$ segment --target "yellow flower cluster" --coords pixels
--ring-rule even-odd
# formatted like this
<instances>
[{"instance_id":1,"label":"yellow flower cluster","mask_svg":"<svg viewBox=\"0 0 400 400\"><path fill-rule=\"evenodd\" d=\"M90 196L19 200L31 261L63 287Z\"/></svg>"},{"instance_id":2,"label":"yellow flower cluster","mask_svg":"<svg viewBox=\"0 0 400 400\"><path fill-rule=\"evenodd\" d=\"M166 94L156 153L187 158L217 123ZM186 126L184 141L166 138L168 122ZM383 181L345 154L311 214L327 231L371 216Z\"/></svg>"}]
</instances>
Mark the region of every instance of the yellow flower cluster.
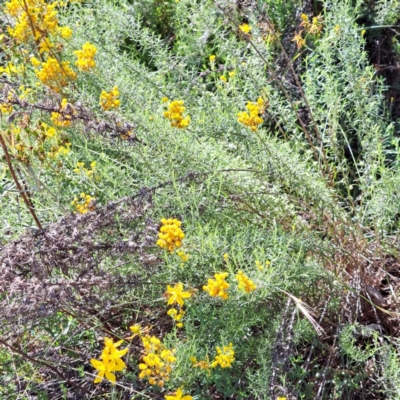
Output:
<instances>
[{"instance_id":1,"label":"yellow flower cluster","mask_svg":"<svg viewBox=\"0 0 400 400\"><path fill-rule=\"evenodd\" d=\"M119 95L119 91L117 87L115 86L108 94L106 91L102 91L100 98L100 106L106 111L107 111L113 108L118 108L120 104L120 100L118 99Z\"/></svg>"},{"instance_id":2,"label":"yellow flower cluster","mask_svg":"<svg viewBox=\"0 0 400 400\"><path fill-rule=\"evenodd\" d=\"M12 112L13 110L13 106L11 104L7 103L0 103L0 112L6 114L8 114Z\"/></svg>"},{"instance_id":3,"label":"yellow flower cluster","mask_svg":"<svg viewBox=\"0 0 400 400\"><path fill-rule=\"evenodd\" d=\"M162 342L154 336L146 336L141 337L144 348L144 354L142 358L143 362L139 364L140 373L139 378L148 380L151 385L156 385L160 387L164 386L165 382L169 380L169 376L172 370L173 364L178 360L174 356L174 350L168 350Z\"/></svg>"},{"instance_id":4,"label":"yellow flower cluster","mask_svg":"<svg viewBox=\"0 0 400 400\"><path fill-rule=\"evenodd\" d=\"M228 275L228 273L224 272L226 273L218 273L214 274L215 280L211 279L208 279L208 284L202 287L204 291L208 291L210 296L213 297L220 297L225 300L228 299L228 295L227 290L228 289L230 285L225 280Z\"/></svg>"},{"instance_id":5,"label":"yellow flower cluster","mask_svg":"<svg viewBox=\"0 0 400 400\"><path fill-rule=\"evenodd\" d=\"M86 168L85 167L85 163L83 162L77 162L76 168L73 171L78 174L82 174L81 173L85 174L88 178L92 178L96 171L96 161L94 161L90 163L90 169Z\"/></svg>"},{"instance_id":6,"label":"yellow flower cluster","mask_svg":"<svg viewBox=\"0 0 400 400\"><path fill-rule=\"evenodd\" d=\"M237 275L236 276L237 281L239 282L238 286L239 290L243 290L247 293L250 293L256 289L256 287L253 281L246 276L243 272L244 271L239 271Z\"/></svg>"},{"instance_id":7,"label":"yellow flower cluster","mask_svg":"<svg viewBox=\"0 0 400 400\"><path fill-rule=\"evenodd\" d=\"M57 144L51 147L51 151L49 153L48 151L48 156L53 159L55 159L59 157L60 156L65 156L69 154L71 143L67 140L59 140Z\"/></svg>"},{"instance_id":8,"label":"yellow flower cluster","mask_svg":"<svg viewBox=\"0 0 400 400\"><path fill-rule=\"evenodd\" d=\"M190 257L190 255L185 253L184 251L177 251L177 255L178 255L182 262L187 262Z\"/></svg>"},{"instance_id":9,"label":"yellow flower cluster","mask_svg":"<svg viewBox=\"0 0 400 400\"><path fill-rule=\"evenodd\" d=\"M185 314L185 311L182 309L178 309L172 308L168 310L167 315L168 315L176 322L176 326L179 328L183 328L183 324L182 320Z\"/></svg>"},{"instance_id":10,"label":"yellow flower cluster","mask_svg":"<svg viewBox=\"0 0 400 400\"><path fill-rule=\"evenodd\" d=\"M186 109L184 106L184 101L182 100L177 100L171 102L168 107L168 111L164 111L164 116L171 121L171 126L174 127L181 129L188 127L188 126L190 122L190 116L183 117L183 114Z\"/></svg>"},{"instance_id":11,"label":"yellow flower cluster","mask_svg":"<svg viewBox=\"0 0 400 400\"><path fill-rule=\"evenodd\" d=\"M256 260L256 266L259 271L261 271L265 268L264 267L259 260ZM265 263L266 266L268 267L270 265L270 261L268 259Z\"/></svg>"},{"instance_id":12,"label":"yellow flower cluster","mask_svg":"<svg viewBox=\"0 0 400 400\"><path fill-rule=\"evenodd\" d=\"M91 196L81 192L80 197L82 201L83 199L83 202L79 202L78 198L75 198L71 203L71 205L75 207L77 211L81 214L85 214L86 213L94 210L95 208L95 198L91 197Z\"/></svg>"},{"instance_id":13,"label":"yellow flower cluster","mask_svg":"<svg viewBox=\"0 0 400 400\"><path fill-rule=\"evenodd\" d=\"M47 3L43 0L27 0L23 1L19 0L11 0L5 4L5 13L12 17L15 21L14 28L8 26L8 33L19 43L27 42L28 40L32 38L36 41L40 41L41 38L49 33L55 33L59 27L56 10L57 2Z\"/></svg>"},{"instance_id":14,"label":"yellow flower cluster","mask_svg":"<svg viewBox=\"0 0 400 400\"><path fill-rule=\"evenodd\" d=\"M191 293L183 290L183 283L179 283L172 287L167 284L167 290L165 295L168 299L167 305L172 305L177 304L179 307L179 309L171 308L167 313L170 317L174 319L178 328L183 328L182 318L184 317L185 313L183 309L184 303L183 299L187 299L191 297Z\"/></svg>"},{"instance_id":15,"label":"yellow flower cluster","mask_svg":"<svg viewBox=\"0 0 400 400\"><path fill-rule=\"evenodd\" d=\"M306 44L306 40L302 36L304 31L308 33L317 37L319 36L323 28L323 17L320 15L312 18L312 22L310 22L308 16L305 14L301 14L302 23L299 25L305 29L298 32L296 32L294 38L291 40L296 43L298 49L302 48Z\"/></svg>"},{"instance_id":16,"label":"yellow flower cluster","mask_svg":"<svg viewBox=\"0 0 400 400\"><path fill-rule=\"evenodd\" d=\"M211 363L210 367L214 368L219 365L222 368L229 368L235 359L234 354L235 356L232 343L230 343L229 346L224 346L222 351L220 347L216 347L217 353L216 357L215 355L215 360Z\"/></svg>"},{"instance_id":17,"label":"yellow flower cluster","mask_svg":"<svg viewBox=\"0 0 400 400\"><path fill-rule=\"evenodd\" d=\"M45 123L42 122L41 125L42 130L45 136L45 138L50 139L56 137L58 133L56 129L55 128L50 126Z\"/></svg>"},{"instance_id":18,"label":"yellow flower cluster","mask_svg":"<svg viewBox=\"0 0 400 400\"><path fill-rule=\"evenodd\" d=\"M39 67L41 64L41 69L35 68L35 72L38 78L44 85L57 92L60 92L61 88L67 86L70 81L76 80L77 76L75 72L70 68L68 61L64 61L60 63L57 59L50 57L45 62L41 62L36 58L32 56L31 62L34 67Z\"/></svg>"},{"instance_id":19,"label":"yellow flower cluster","mask_svg":"<svg viewBox=\"0 0 400 400\"><path fill-rule=\"evenodd\" d=\"M210 369L219 366L222 368L230 368L235 359L235 355L232 343L230 343L229 346L224 346L222 351L220 347L216 347L217 354L212 362L210 362L207 355L206 360L199 361L194 357L190 357L191 362L193 363L192 368L198 368L207 370L210 375Z\"/></svg>"},{"instance_id":20,"label":"yellow flower cluster","mask_svg":"<svg viewBox=\"0 0 400 400\"><path fill-rule=\"evenodd\" d=\"M93 45L89 43L87 43L83 45L81 50L78 50L74 52L74 53L78 59L75 63L76 66L82 71L89 71L89 70L94 68L96 65L94 58L97 52L97 48Z\"/></svg>"},{"instance_id":21,"label":"yellow flower cluster","mask_svg":"<svg viewBox=\"0 0 400 400\"><path fill-rule=\"evenodd\" d=\"M302 13L301 17L302 21L300 25L300 26L304 27L304 30L308 33L312 34L313 35L318 35L321 33L323 26L323 17L320 15L317 16L312 18L312 22L310 24L308 16Z\"/></svg>"},{"instance_id":22,"label":"yellow flower cluster","mask_svg":"<svg viewBox=\"0 0 400 400\"><path fill-rule=\"evenodd\" d=\"M162 218L161 221L162 225L160 228L160 232L158 235L159 239L157 241L158 246L171 252L171 253L177 248L182 247L182 241L185 235L181 229L181 221L174 219L168 219Z\"/></svg>"},{"instance_id":23,"label":"yellow flower cluster","mask_svg":"<svg viewBox=\"0 0 400 400\"><path fill-rule=\"evenodd\" d=\"M56 8L61 3L57 1L35 0L11 0L5 3L4 11L12 25L8 27L8 33L16 42L25 44L34 43L39 54L52 53L55 48L58 53L63 46L56 45L50 40L50 35L60 35L65 39L70 38L72 34L71 28L64 26L59 26ZM41 82L53 90L59 92L61 88L67 85L68 81L76 79L76 74L69 66L69 62L61 62L54 56L47 59L42 58L42 63L33 56L31 60L34 67L38 67L42 64L42 70L35 69L35 72Z\"/></svg>"},{"instance_id":24,"label":"yellow flower cluster","mask_svg":"<svg viewBox=\"0 0 400 400\"><path fill-rule=\"evenodd\" d=\"M25 71L25 67L22 65L15 65L11 62L9 62L5 67L1 66L0 67L0 74L4 74L3 73L11 77L13 74L18 75Z\"/></svg>"},{"instance_id":25,"label":"yellow flower cluster","mask_svg":"<svg viewBox=\"0 0 400 400\"><path fill-rule=\"evenodd\" d=\"M123 350L116 349L122 344L123 340L114 343L112 339L106 337L104 341L105 346L101 354L100 359L103 361L92 359L90 361L92 365L98 372L96 377L93 383L98 383L103 381L104 377L109 380L112 384L116 384L116 375L112 372L121 371L126 368L126 364L124 362L121 358L128 352L128 347Z\"/></svg>"},{"instance_id":26,"label":"yellow flower cluster","mask_svg":"<svg viewBox=\"0 0 400 400\"><path fill-rule=\"evenodd\" d=\"M238 122L246 126L250 127L251 130L256 131L258 126L264 122L263 118L259 116L264 112L265 108L265 101L261 97L255 102L248 102L246 106L248 112L238 112Z\"/></svg>"},{"instance_id":27,"label":"yellow flower cluster","mask_svg":"<svg viewBox=\"0 0 400 400\"><path fill-rule=\"evenodd\" d=\"M61 103L59 112L52 112L51 119L54 125L58 127L66 127L70 126L72 118L72 117L75 112L74 108L68 103L67 99L63 98Z\"/></svg>"}]
</instances>

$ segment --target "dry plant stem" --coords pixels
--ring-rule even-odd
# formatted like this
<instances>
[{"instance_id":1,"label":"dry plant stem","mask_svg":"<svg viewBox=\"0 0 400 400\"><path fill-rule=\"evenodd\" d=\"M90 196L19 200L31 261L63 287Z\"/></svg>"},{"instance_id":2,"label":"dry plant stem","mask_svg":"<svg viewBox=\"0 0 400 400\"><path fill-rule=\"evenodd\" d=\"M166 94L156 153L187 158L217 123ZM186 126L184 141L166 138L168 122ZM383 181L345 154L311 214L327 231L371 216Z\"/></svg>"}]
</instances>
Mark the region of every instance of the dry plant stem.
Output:
<instances>
[{"instance_id":1,"label":"dry plant stem","mask_svg":"<svg viewBox=\"0 0 400 400\"><path fill-rule=\"evenodd\" d=\"M26 205L37 225L40 230L44 229L43 228L37 216L33 207L33 206L29 200L18 179L13 168L11 160L5 143L2 134L0 134L0 142L4 152L6 158L7 164L13 179L17 187L19 192L23 199Z\"/></svg>"},{"instance_id":2,"label":"dry plant stem","mask_svg":"<svg viewBox=\"0 0 400 400\"><path fill-rule=\"evenodd\" d=\"M250 44L259 56L267 67L269 72L284 94L288 101L292 109L296 114L299 121L302 129L313 152L316 161L320 162L320 157L318 156L318 152L315 146L304 122L299 114L296 110L292 101L287 91L277 76L273 69L269 63L261 53L250 39L245 35L244 37L246 41ZM324 176L328 175L330 178L330 182L332 183L331 175L329 167L328 162L325 155L323 149L322 152L324 163L324 169L321 169L321 171ZM239 27L219 4L214 0L213 1L214 3L222 12L236 28L239 32L240 31Z\"/></svg>"},{"instance_id":3,"label":"dry plant stem","mask_svg":"<svg viewBox=\"0 0 400 400\"><path fill-rule=\"evenodd\" d=\"M21 356L31 362L36 364L40 364L47 367L48 369L52 371L62 379L68 384L74 387L87 394L91 395L91 393L81 386L73 382L61 373L57 368L46 362L41 360L36 359L30 356L22 351L11 345L7 343L7 342L0 338L0 344L6 347L11 350L11 352L15 353Z\"/></svg>"}]
</instances>

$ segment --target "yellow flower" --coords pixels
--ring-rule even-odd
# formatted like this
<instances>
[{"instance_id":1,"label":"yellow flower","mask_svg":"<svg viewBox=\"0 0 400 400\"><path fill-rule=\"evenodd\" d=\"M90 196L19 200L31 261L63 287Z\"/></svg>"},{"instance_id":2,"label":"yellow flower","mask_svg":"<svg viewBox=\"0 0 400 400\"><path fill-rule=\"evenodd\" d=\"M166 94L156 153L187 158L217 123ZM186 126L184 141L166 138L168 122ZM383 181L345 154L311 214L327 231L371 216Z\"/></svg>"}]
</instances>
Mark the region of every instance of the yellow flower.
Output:
<instances>
[{"instance_id":1,"label":"yellow flower","mask_svg":"<svg viewBox=\"0 0 400 400\"><path fill-rule=\"evenodd\" d=\"M171 122L171 126L174 127L181 129L188 127L188 126L190 122L190 116L183 117L183 114L186 109L184 106L184 101L182 100L175 100L177 101L172 101L168 106L168 110L164 112L164 117L168 118Z\"/></svg>"},{"instance_id":2,"label":"yellow flower","mask_svg":"<svg viewBox=\"0 0 400 400\"><path fill-rule=\"evenodd\" d=\"M62 38L65 39L69 39L72 35L73 32L72 29L67 26L63 27L61 27L59 28L59 32Z\"/></svg>"},{"instance_id":3,"label":"yellow flower","mask_svg":"<svg viewBox=\"0 0 400 400\"><path fill-rule=\"evenodd\" d=\"M237 275L236 274L236 278L239 283L238 288L240 289L238 290L243 290L247 293L250 293L256 289L256 287L253 281L248 278L242 271L239 271Z\"/></svg>"},{"instance_id":4,"label":"yellow flower","mask_svg":"<svg viewBox=\"0 0 400 400\"><path fill-rule=\"evenodd\" d=\"M214 368L219 365L222 368L229 368L235 359L234 354L235 356L232 343L230 343L229 346L224 346L222 351L219 346L216 348L217 352L214 362L211 363L211 368Z\"/></svg>"},{"instance_id":5,"label":"yellow flower","mask_svg":"<svg viewBox=\"0 0 400 400\"><path fill-rule=\"evenodd\" d=\"M105 111L109 110L113 108L118 108L120 104L120 100L116 99L119 97L119 91L117 87L115 86L109 93L102 91L100 98L100 105Z\"/></svg>"},{"instance_id":6,"label":"yellow flower","mask_svg":"<svg viewBox=\"0 0 400 400\"><path fill-rule=\"evenodd\" d=\"M224 259L227 263L229 260L229 254L227 253L226 252L223 256Z\"/></svg>"},{"instance_id":7,"label":"yellow flower","mask_svg":"<svg viewBox=\"0 0 400 400\"><path fill-rule=\"evenodd\" d=\"M115 343L114 344L113 339L106 337L104 341L105 345L100 358L103 360L101 361L94 359L89 360L95 369L99 371L93 383L99 383L104 379L104 375L112 384L116 384L116 376L112 373L117 371L121 371L126 368L126 364L120 358L127 353L128 349L120 350L116 349L122 344L123 340Z\"/></svg>"},{"instance_id":8,"label":"yellow flower","mask_svg":"<svg viewBox=\"0 0 400 400\"><path fill-rule=\"evenodd\" d=\"M172 287L169 284L167 287L166 296L170 298L169 299L167 304L170 305L177 303L181 306L185 305L184 304L184 300L182 299L187 299L191 297L191 293L183 291L183 283L179 283Z\"/></svg>"},{"instance_id":9,"label":"yellow flower","mask_svg":"<svg viewBox=\"0 0 400 400\"><path fill-rule=\"evenodd\" d=\"M182 247L182 240L184 239L185 235L181 229L181 221L174 219L168 219L162 218L161 220L162 226L160 227L160 231L158 235L159 239L157 241L157 245L162 248L167 250L171 253L177 248Z\"/></svg>"},{"instance_id":10,"label":"yellow flower","mask_svg":"<svg viewBox=\"0 0 400 400\"><path fill-rule=\"evenodd\" d=\"M265 110L266 105L267 107L267 101L259 97L256 102L248 102L246 106L248 112L240 112L236 115L238 115L238 122L246 126L250 127L251 130L256 131L258 126L264 122L263 118L258 115L262 114Z\"/></svg>"},{"instance_id":11,"label":"yellow flower","mask_svg":"<svg viewBox=\"0 0 400 400\"><path fill-rule=\"evenodd\" d=\"M214 275L215 279L216 280L210 279L208 279L208 284L204 286L203 285L203 290L208 291L210 296L213 297L221 297L225 301L228 297L227 289L229 288L229 284L225 280L228 275L228 273L217 273Z\"/></svg>"},{"instance_id":12,"label":"yellow flower","mask_svg":"<svg viewBox=\"0 0 400 400\"><path fill-rule=\"evenodd\" d=\"M252 27L245 23L239 26L240 31L246 34L248 34L252 28Z\"/></svg>"},{"instance_id":13,"label":"yellow flower","mask_svg":"<svg viewBox=\"0 0 400 400\"><path fill-rule=\"evenodd\" d=\"M75 64L81 71L89 71L89 70L94 68L96 65L94 58L97 52L97 48L93 45L88 42L83 45L81 50L74 51L74 54L77 58L77 62L76 60ZM117 97L119 93L117 93L115 97Z\"/></svg>"},{"instance_id":14,"label":"yellow flower","mask_svg":"<svg viewBox=\"0 0 400 400\"><path fill-rule=\"evenodd\" d=\"M211 366L210 363L209 358L207 355L205 360L198 361L196 358L197 357L190 357L190 361L193 363L192 367L195 368L197 367L198 368L202 369L207 370L209 375L210 375L211 372L210 371Z\"/></svg>"},{"instance_id":15,"label":"yellow flower","mask_svg":"<svg viewBox=\"0 0 400 400\"><path fill-rule=\"evenodd\" d=\"M83 201L83 202L79 203L78 198L75 198L71 203L72 206L75 206L76 210L81 214L84 214L89 212L95 210L96 199L90 196L91 195L86 195L85 193L81 193L80 196Z\"/></svg>"},{"instance_id":16,"label":"yellow flower","mask_svg":"<svg viewBox=\"0 0 400 400\"><path fill-rule=\"evenodd\" d=\"M92 365L95 369L99 371L94 381L94 383L98 383L103 381L104 377L104 376L113 384L117 383L116 382L116 376L111 372L118 371L122 371L121 367L116 366L115 362L107 360L101 361L95 359L91 359L90 361Z\"/></svg>"},{"instance_id":17,"label":"yellow flower","mask_svg":"<svg viewBox=\"0 0 400 400\"><path fill-rule=\"evenodd\" d=\"M259 260L256 260L256 266L259 271L262 271L264 268L262 264L261 264Z\"/></svg>"},{"instance_id":18,"label":"yellow flower","mask_svg":"<svg viewBox=\"0 0 400 400\"><path fill-rule=\"evenodd\" d=\"M211 63L215 62L216 56L214 55L210 55L209 58L210 63Z\"/></svg>"},{"instance_id":19,"label":"yellow flower","mask_svg":"<svg viewBox=\"0 0 400 400\"><path fill-rule=\"evenodd\" d=\"M164 396L166 400L190 400L194 399L191 397L193 396L187 395L184 396L182 391L180 388L176 391L175 395L171 396L166 395Z\"/></svg>"},{"instance_id":20,"label":"yellow flower","mask_svg":"<svg viewBox=\"0 0 400 400\"><path fill-rule=\"evenodd\" d=\"M292 41L295 42L298 49L302 48L305 44L305 40L306 39L302 38L302 31L298 32L297 31Z\"/></svg>"},{"instance_id":21,"label":"yellow flower","mask_svg":"<svg viewBox=\"0 0 400 400\"><path fill-rule=\"evenodd\" d=\"M56 58L49 57L46 62L41 63L42 68L39 70L35 68L35 72L40 81L45 85L57 92L59 92L61 88L67 85L70 81L74 81L77 76L75 72L69 67L69 62L65 61L60 63ZM38 66L35 58L31 58L31 61L34 66Z\"/></svg>"},{"instance_id":22,"label":"yellow flower","mask_svg":"<svg viewBox=\"0 0 400 400\"><path fill-rule=\"evenodd\" d=\"M221 80L226 83L227 82L227 78L223 75L221 75L220 77L220 81Z\"/></svg>"},{"instance_id":23,"label":"yellow flower","mask_svg":"<svg viewBox=\"0 0 400 400\"><path fill-rule=\"evenodd\" d=\"M36 67L40 66L41 64L41 62L35 57L31 57L30 60L33 66Z\"/></svg>"},{"instance_id":24,"label":"yellow flower","mask_svg":"<svg viewBox=\"0 0 400 400\"><path fill-rule=\"evenodd\" d=\"M51 50L55 45L53 43L52 44L48 38L45 38L39 45L39 53L41 54L45 52L50 52Z\"/></svg>"}]
</instances>

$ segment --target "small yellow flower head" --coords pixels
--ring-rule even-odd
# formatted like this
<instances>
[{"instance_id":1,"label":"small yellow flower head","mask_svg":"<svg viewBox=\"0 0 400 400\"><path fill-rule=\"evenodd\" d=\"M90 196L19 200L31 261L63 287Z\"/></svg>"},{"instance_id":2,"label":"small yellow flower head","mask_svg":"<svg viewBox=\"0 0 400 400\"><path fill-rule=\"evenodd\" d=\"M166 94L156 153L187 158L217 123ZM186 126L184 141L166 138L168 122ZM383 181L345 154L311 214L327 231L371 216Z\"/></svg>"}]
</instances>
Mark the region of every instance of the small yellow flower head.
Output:
<instances>
[{"instance_id":1,"label":"small yellow flower head","mask_svg":"<svg viewBox=\"0 0 400 400\"><path fill-rule=\"evenodd\" d=\"M136 325L130 326L130 330L133 331L131 332L138 335L141 334L141 329L140 325L134 324Z\"/></svg>"},{"instance_id":2,"label":"small yellow flower head","mask_svg":"<svg viewBox=\"0 0 400 400\"><path fill-rule=\"evenodd\" d=\"M264 122L263 118L258 115L264 113L267 102L260 97L256 102L248 102L246 107L249 112L238 112L238 122L246 126L250 127L251 130L256 131L258 126Z\"/></svg>"},{"instance_id":3,"label":"small yellow flower head","mask_svg":"<svg viewBox=\"0 0 400 400\"><path fill-rule=\"evenodd\" d=\"M247 293L250 293L256 289L256 287L253 281L248 278L242 271L239 271L237 275L236 276L237 281L239 282L238 286L239 290L243 290Z\"/></svg>"},{"instance_id":4,"label":"small yellow flower head","mask_svg":"<svg viewBox=\"0 0 400 400\"><path fill-rule=\"evenodd\" d=\"M74 53L77 58L77 62L76 60L75 64L81 71L88 71L94 68L96 65L94 58L97 52L97 48L93 45L87 42L87 43L83 45L81 50L78 50L74 52ZM116 98L118 96L118 92L117 94Z\"/></svg>"},{"instance_id":5,"label":"small yellow flower head","mask_svg":"<svg viewBox=\"0 0 400 400\"><path fill-rule=\"evenodd\" d=\"M228 73L229 77L231 77L231 78L235 76L236 72L235 71L231 71L230 73L229 71L229 75Z\"/></svg>"},{"instance_id":6,"label":"small yellow flower head","mask_svg":"<svg viewBox=\"0 0 400 400\"><path fill-rule=\"evenodd\" d=\"M79 201L76 197L71 203L71 205L75 207L78 212L78 213L83 214L92 211L96 208L95 203L95 198L88 195L84 193L81 193L80 196L81 200Z\"/></svg>"},{"instance_id":7,"label":"small yellow flower head","mask_svg":"<svg viewBox=\"0 0 400 400\"><path fill-rule=\"evenodd\" d=\"M0 111L1 113L8 114L12 112L13 110L13 106L11 104L5 103L0 103Z\"/></svg>"},{"instance_id":8,"label":"small yellow flower head","mask_svg":"<svg viewBox=\"0 0 400 400\"><path fill-rule=\"evenodd\" d=\"M168 305L177 304L182 307L184 304L184 300L182 299L187 299L191 297L191 293L183 291L183 283L179 283L172 287L169 285L167 285L167 290L165 294L168 299Z\"/></svg>"},{"instance_id":9,"label":"small yellow flower head","mask_svg":"<svg viewBox=\"0 0 400 400\"><path fill-rule=\"evenodd\" d=\"M215 355L215 360L210 364L211 368L214 368L219 365L222 368L229 368L234 361L235 359L234 354L235 356L232 343L230 343L229 346L224 346L222 351L220 347L216 347L217 353L216 357Z\"/></svg>"},{"instance_id":10,"label":"small yellow flower head","mask_svg":"<svg viewBox=\"0 0 400 400\"><path fill-rule=\"evenodd\" d=\"M223 255L223 259L227 262L229 261L229 255L230 254L226 253Z\"/></svg>"},{"instance_id":11,"label":"small yellow flower head","mask_svg":"<svg viewBox=\"0 0 400 400\"><path fill-rule=\"evenodd\" d=\"M221 80L226 83L227 82L227 78L223 75L221 75L220 77L220 81Z\"/></svg>"},{"instance_id":12,"label":"small yellow flower head","mask_svg":"<svg viewBox=\"0 0 400 400\"><path fill-rule=\"evenodd\" d=\"M197 357L190 357L190 361L191 361L193 365L191 366L194 368L198 368L202 369L207 370L209 375L210 375L210 370L211 366L210 363L209 358L207 355L205 360L198 361L196 358Z\"/></svg>"},{"instance_id":13,"label":"small yellow flower head","mask_svg":"<svg viewBox=\"0 0 400 400\"><path fill-rule=\"evenodd\" d=\"M298 32L296 32L294 38L291 40L296 43L297 49L301 49L305 44L306 43L304 38L302 36L302 31Z\"/></svg>"},{"instance_id":14,"label":"small yellow flower head","mask_svg":"<svg viewBox=\"0 0 400 400\"><path fill-rule=\"evenodd\" d=\"M71 37L73 32L72 29L67 26L63 27L60 27L58 30L62 38L67 40Z\"/></svg>"},{"instance_id":15,"label":"small yellow flower head","mask_svg":"<svg viewBox=\"0 0 400 400\"><path fill-rule=\"evenodd\" d=\"M161 221L162 225L160 228L160 231L158 235L159 239L157 241L157 245L162 248L167 250L171 253L177 248L182 247L182 240L184 239L185 235L181 229L181 221L174 219L167 219L163 218Z\"/></svg>"},{"instance_id":16,"label":"small yellow flower head","mask_svg":"<svg viewBox=\"0 0 400 400\"><path fill-rule=\"evenodd\" d=\"M261 271L265 268L264 267L259 260L256 260L256 266L259 271Z\"/></svg>"},{"instance_id":17,"label":"small yellow flower head","mask_svg":"<svg viewBox=\"0 0 400 400\"><path fill-rule=\"evenodd\" d=\"M302 21L300 25L302 27L303 27L306 32L311 34L314 35L319 35L322 30L324 22L323 21L323 17L320 15L317 16L312 18L312 22L310 23L308 16L302 13L301 17Z\"/></svg>"},{"instance_id":18,"label":"small yellow flower head","mask_svg":"<svg viewBox=\"0 0 400 400\"><path fill-rule=\"evenodd\" d=\"M36 67L40 66L41 64L41 62L35 57L31 57L30 60L33 66Z\"/></svg>"},{"instance_id":19,"label":"small yellow flower head","mask_svg":"<svg viewBox=\"0 0 400 400\"><path fill-rule=\"evenodd\" d=\"M239 26L240 31L244 33L245 34L249 34L249 33L252 28L252 27L245 23Z\"/></svg>"},{"instance_id":20,"label":"small yellow flower head","mask_svg":"<svg viewBox=\"0 0 400 400\"><path fill-rule=\"evenodd\" d=\"M216 56L214 55L210 55L209 58L210 63L214 63L216 58Z\"/></svg>"},{"instance_id":21,"label":"small yellow flower head","mask_svg":"<svg viewBox=\"0 0 400 400\"><path fill-rule=\"evenodd\" d=\"M209 292L210 297L221 297L225 301L228 297L227 289L229 288L229 283L227 283L225 279L227 278L228 274L228 273L224 272L226 273L217 273L214 275L215 279L208 279L208 284L204 286L203 285L203 290Z\"/></svg>"},{"instance_id":22,"label":"small yellow flower head","mask_svg":"<svg viewBox=\"0 0 400 400\"><path fill-rule=\"evenodd\" d=\"M68 103L67 99L63 98L61 103L60 106L59 112L53 112L51 116L51 119L54 125L58 127L66 127L70 126L72 120L72 116L75 112L74 108Z\"/></svg>"},{"instance_id":23,"label":"small yellow flower head","mask_svg":"<svg viewBox=\"0 0 400 400\"><path fill-rule=\"evenodd\" d=\"M168 110L164 112L164 117L165 117L171 121L171 126L174 127L181 129L187 128L190 122L190 116L188 116L184 117L183 114L186 109L184 106L184 101L182 100L175 100L177 101L172 101L168 106Z\"/></svg>"},{"instance_id":24,"label":"small yellow flower head","mask_svg":"<svg viewBox=\"0 0 400 400\"><path fill-rule=\"evenodd\" d=\"M184 395L181 389L180 388L176 391L175 395L170 396L166 395L164 396L165 398L165 400L191 400L193 399L192 396L188 395Z\"/></svg>"},{"instance_id":25,"label":"small yellow flower head","mask_svg":"<svg viewBox=\"0 0 400 400\"><path fill-rule=\"evenodd\" d=\"M177 254L180 258L182 261L183 262L187 262L190 257L190 255L185 253L184 251L178 251Z\"/></svg>"},{"instance_id":26,"label":"small yellow flower head","mask_svg":"<svg viewBox=\"0 0 400 400\"><path fill-rule=\"evenodd\" d=\"M113 108L118 108L120 104L120 100L118 100L119 94L118 88L115 86L109 93L102 91L100 98L100 105L103 109L103 110L107 111Z\"/></svg>"}]
</instances>

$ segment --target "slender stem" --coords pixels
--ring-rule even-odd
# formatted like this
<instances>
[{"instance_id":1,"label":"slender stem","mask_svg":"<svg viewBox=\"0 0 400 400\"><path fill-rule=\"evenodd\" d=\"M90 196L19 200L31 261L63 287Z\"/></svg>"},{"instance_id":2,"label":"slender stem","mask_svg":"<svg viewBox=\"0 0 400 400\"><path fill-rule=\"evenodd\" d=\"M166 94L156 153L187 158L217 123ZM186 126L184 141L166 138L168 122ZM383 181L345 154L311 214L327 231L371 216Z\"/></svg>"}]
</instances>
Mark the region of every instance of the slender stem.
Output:
<instances>
[{"instance_id":1,"label":"slender stem","mask_svg":"<svg viewBox=\"0 0 400 400\"><path fill-rule=\"evenodd\" d=\"M13 168L11 160L6 144L2 135L1 133L0 136L0 142L3 149L8 167L19 192L23 199L26 205L37 225L40 230L44 229L43 228L35 212L34 208L27 195L26 196L26 192L22 187L17 177Z\"/></svg>"}]
</instances>

